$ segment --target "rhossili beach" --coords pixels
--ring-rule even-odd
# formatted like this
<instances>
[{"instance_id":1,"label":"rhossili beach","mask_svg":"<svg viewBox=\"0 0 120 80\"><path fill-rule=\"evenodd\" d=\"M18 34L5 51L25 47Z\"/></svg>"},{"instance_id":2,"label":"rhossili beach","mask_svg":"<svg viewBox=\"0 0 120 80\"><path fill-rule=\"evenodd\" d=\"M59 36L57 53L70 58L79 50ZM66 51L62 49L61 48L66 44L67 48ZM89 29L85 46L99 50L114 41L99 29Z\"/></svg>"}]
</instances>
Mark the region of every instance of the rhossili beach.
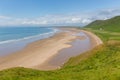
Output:
<instances>
[{"instance_id":1,"label":"rhossili beach","mask_svg":"<svg viewBox=\"0 0 120 80\"><path fill-rule=\"evenodd\" d=\"M21 49L9 54L2 56L0 56L0 70L1 70L14 67L21 67L37 69L42 70L51 70L60 68L63 64L67 62L70 58L78 55L92 49L97 46L101 44L102 44L102 42L96 35L92 33L87 31L81 30L74 28L56 28L60 31L57 32L53 35L43 39L39 39L35 41L31 42L22 48ZM0 53L2 54L1 51Z\"/></svg>"},{"instance_id":2,"label":"rhossili beach","mask_svg":"<svg viewBox=\"0 0 120 80\"><path fill-rule=\"evenodd\" d=\"M0 80L120 80L120 0L0 0Z\"/></svg>"}]
</instances>

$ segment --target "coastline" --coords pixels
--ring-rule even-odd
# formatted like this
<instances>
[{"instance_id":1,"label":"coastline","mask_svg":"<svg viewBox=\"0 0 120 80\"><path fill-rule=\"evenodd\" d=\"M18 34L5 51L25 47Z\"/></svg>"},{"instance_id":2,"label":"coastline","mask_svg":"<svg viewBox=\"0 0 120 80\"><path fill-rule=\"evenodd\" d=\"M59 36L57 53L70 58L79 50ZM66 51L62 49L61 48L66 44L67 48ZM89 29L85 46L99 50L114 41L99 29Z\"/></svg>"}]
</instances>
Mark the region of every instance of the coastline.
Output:
<instances>
[{"instance_id":1,"label":"coastline","mask_svg":"<svg viewBox=\"0 0 120 80\"><path fill-rule=\"evenodd\" d=\"M41 27L38 28L39 27L35 27L35 28L32 27L26 31L26 30L25 28L26 33L25 33L24 32L24 28L21 28L22 31L23 29L23 32L25 36L24 36L23 35L19 33L19 34L13 32L12 36L23 36L23 37L19 38L21 37L18 38L18 37L15 38L17 39L13 39L11 38L10 40L9 37L7 41L7 39L3 41L0 40L0 57L3 56L4 56L14 53L23 49L29 44L34 42L48 38L52 36L54 36L54 34L59 33L59 30L55 28L42 28L43 30L42 32L40 31L39 30L40 28L41 30ZM26 37L26 34L30 34L32 35L27 35ZM31 33L28 33L27 32L30 32L29 31L30 30ZM33 32L31 30L33 28ZM36 29L37 29L38 29L37 32ZM39 33L38 34L38 30L39 32ZM6 28L5 30L7 30ZM36 30L34 31L34 29ZM12 32L11 30L10 32ZM14 28L13 29L14 31ZM36 31L36 34L35 32ZM4 37L3 38L4 40ZM14 38L16 37L13 37Z\"/></svg>"},{"instance_id":2,"label":"coastline","mask_svg":"<svg viewBox=\"0 0 120 80\"><path fill-rule=\"evenodd\" d=\"M93 47L99 46L99 45L103 44L102 40L97 36L93 33L85 30L80 30L83 32L87 35L88 35L91 41L91 44L94 44Z\"/></svg>"},{"instance_id":3,"label":"coastline","mask_svg":"<svg viewBox=\"0 0 120 80\"><path fill-rule=\"evenodd\" d=\"M34 42L28 45L22 50L7 56L3 57L0 58L0 70L14 67L23 67L28 68L39 69L41 68L37 67L43 64L47 61L52 57L55 55L59 54L59 51L63 49L71 47L73 45L67 44L70 43L79 38L82 39L82 37L74 36L72 35L75 34L81 31L85 33L89 36L91 40L93 45L97 46L97 45L101 44L101 40L99 41L97 35L95 38L95 35L91 33L86 31L80 30L70 28L66 29L68 28L64 29L63 27L63 30L66 30L67 29L69 31L64 31L56 34L53 36L49 38ZM52 67L48 68L51 69L51 68ZM93 42L96 41L98 42ZM53 67L52 69L54 69Z\"/></svg>"}]
</instances>

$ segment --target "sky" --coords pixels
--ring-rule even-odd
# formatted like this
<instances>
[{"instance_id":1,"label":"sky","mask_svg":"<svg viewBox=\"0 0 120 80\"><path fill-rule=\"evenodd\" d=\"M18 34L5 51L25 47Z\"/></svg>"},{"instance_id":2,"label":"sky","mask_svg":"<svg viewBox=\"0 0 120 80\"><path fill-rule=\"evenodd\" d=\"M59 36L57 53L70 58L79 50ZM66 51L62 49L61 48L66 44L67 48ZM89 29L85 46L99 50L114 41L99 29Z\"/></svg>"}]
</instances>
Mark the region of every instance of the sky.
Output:
<instances>
[{"instance_id":1,"label":"sky","mask_svg":"<svg viewBox=\"0 0 120 80\"><path fill-rule=\"evenodd\" d=\"M72 25L83 26L88 24L93 21L98 19L103 20L119 15L120 15L120 0L0 0L0 26L59 26L63 25L65 26Z\"/></svg>"}]
</instances>

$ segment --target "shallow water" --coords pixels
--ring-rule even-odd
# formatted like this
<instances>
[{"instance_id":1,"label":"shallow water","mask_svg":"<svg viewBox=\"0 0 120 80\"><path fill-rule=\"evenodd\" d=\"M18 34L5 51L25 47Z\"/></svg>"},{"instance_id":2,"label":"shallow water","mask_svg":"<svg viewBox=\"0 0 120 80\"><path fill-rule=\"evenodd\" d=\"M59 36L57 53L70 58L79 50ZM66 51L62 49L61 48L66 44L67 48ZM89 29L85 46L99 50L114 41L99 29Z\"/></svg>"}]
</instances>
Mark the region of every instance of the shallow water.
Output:
<instances>
[{"instance_id":1,"label":"shallow water","mask_svg":"<svg viewBox=\"0 0 120 80\"><path fill-rule=\"evenodd\" d=\"M42 65L39 66L39 69L45 70L49 69L47 70L51 69L55 69L61 66L66 62L70 59L69 58L76 56L85 52L91 49L92 46L93 48L91 41L91 40L85 33L81 32L77 34L73 34L73 36L84 37L83 39L79 38L70 43L66 43L72 45L71 47L67 48L65 48L59 51L58 54L55 55L48 60L50 61L47 61ZM0 45L0 51L3 50L4 54L5 55L10 54L10 50L11 52L12 53L19 50L25 48L22 46L26 46L26 44L28 44L34 40L34 39L37 40L38 40L38 36L37 38L26 40L19 42L15 42L11 44L11 43L7 45L6 43L6 45L2 45L2 48ZM3 56L3 54L0 55Z\"/></svg>"},{"instance_id":2,"label":"shallow water","mask_svg":"<svg viewBox=\"0 0 120 80\"><path fill-rule=\"evenodd\" d=\"M14 53L18 51L23 49L26 45L38 40L44 39L52 36L57 32L59 31L56 29L51 29L53 28L49 29L45 28L41 28L37 27L39 28L32 28L28 29L24 28L12 28L13 30L14 32L12 32L11 28L6 28L8 29L4 28L0 28L0 32L1 30L0 35L4 34L4 35L2 35L6 37L3 37L1 35L0 40L0 57L3 56L5 56L9 54ZM5 35L8 35L9 33L9 37L7 37ZM19 33L20 34L16 34L18 33L17 31L18 31L20 32ZM21 33L25 33L25 35L24 35ZM20 35L18 36L14 36L17 35L15 34ZM16 30L15 32L14 30ZM22 31L23 32L21 32L20 31ZM11 37L12 36L14 37Z\"/></svg>"},{"instance_id":3,"label":"shallow water","mask_svg":"<svg viewBox=\"0 0 120 80\"><path fill-rule=\"evenodd\" d=\"M45 70L45 66L47 70L47 66L50 67L54 68L58 68L58 67L63 65L63 64L69 60L69 58L79 55L91 49L92 47L91 41L89 37L85 34L84 33L80 33L78 34L76 35L79 36L83 36L86 38L84 39L77 39L72 42L73 43L68 43L72 45L71 47L67 48L65 48L59 51L57 55L53 56L49 61L45 61L47 62L43 65L42 66Z\"/></svg>"},{"instance_id":4,"label":"shallow water","mask_svg":"<svg viewBox=\"0 0 120 80\"><path fill-rule=\"evenodd\" d=\"M22 40L26 38L30 38L40 34L48 33L53 31L53 29L51 28L35 27L0 27L0 44L5 43L7 43L13 41Z\"/></svg>"}]
</instances>

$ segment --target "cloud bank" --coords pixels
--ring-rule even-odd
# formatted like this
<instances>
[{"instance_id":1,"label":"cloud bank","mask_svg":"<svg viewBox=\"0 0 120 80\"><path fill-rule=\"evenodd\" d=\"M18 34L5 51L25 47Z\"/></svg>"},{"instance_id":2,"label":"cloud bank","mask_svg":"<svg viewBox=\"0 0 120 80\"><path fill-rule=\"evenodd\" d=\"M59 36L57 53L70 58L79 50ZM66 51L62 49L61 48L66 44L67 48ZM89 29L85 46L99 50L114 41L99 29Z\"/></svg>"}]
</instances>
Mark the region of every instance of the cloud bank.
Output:
<instances>
[{"instance_id":1,"label":"cloud bank","mask_svg":"<svg viewBox=\"0 0 120 80\"><path fill-rule=\"evenodd\" d=\"M115 16L120 15L120 9L106 9L104 10L96 11L83 13L77 14L71 14L61 15L63 14L59 15L46 15L35 18L17 18L5 16L0 16L0 26L52 26L52 25L54 26L67 25L65 26L70 25L75 25L82 26L88 24L93 21L96 20L105 20Z\"/></svg>"}]
</instances>

